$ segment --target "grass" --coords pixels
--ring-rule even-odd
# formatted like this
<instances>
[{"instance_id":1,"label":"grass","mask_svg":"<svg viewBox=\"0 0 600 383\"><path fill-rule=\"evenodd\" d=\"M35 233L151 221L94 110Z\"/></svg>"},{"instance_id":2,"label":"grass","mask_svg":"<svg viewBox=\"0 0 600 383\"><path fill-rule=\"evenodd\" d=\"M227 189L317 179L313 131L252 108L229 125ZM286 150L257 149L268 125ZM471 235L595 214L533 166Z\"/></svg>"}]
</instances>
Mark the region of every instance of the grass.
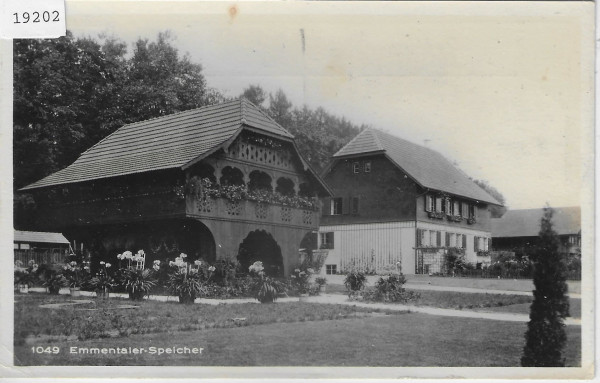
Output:
<instances>
[{"instance_id":1,"label":"grass","mask_svg":"<svg viewBox=\"0 0 600 383\"><path fill-rule=\"evenodd\" d=\"M29 345L15 346L15 365L109 365L228 366L382 366L399 367L418 366L491 367L518 366L524 342L525 323L506 322L464 318L440 317L421 314L406 314L395 316L367 317L329 321L314 321L299 323L273 323L242 328L221 328L208 331L173 332L155 334L133 335L128 338L97 339L79 342L53 341L51 345L60 347L61 352L57 355L33 354ZM91 355L69 354L69 346L88 347L204 347L202 355ZM567 326L567 344L564 354L568 366L579 366L581 358L581 328L577 326ZM288 304L271 305L289 308ZM317 305L310 305L313 309L318 310Z\"/></svg>"},{"instance_id":2,"label":"grass","mask_svg":"<svg viewBox=\"0 0 600 383\"><path fill-rule=\"evenodd\" d=\"M51 296L44 294L19 295L14 305L15 343L21 344L35 336L52 337L56 339L77 339L81 340L150 333L189 331L228 327L235 327L282 322L297 322L340 319L380 311L376 309L363 308L345 305L318 305L300 302L283 303L264 305L253 303L210 305L197 304L191 305L184 305L174 302L160 302L147 300L136 302L123 299L112 299L108 300L92 299L92 303L72 305L54 309L38 307L42 304L67 302L75 300L68 296ZM123 304L136 305L136 309L121 309L116 307Z\"/></svg>"}]
</instances>

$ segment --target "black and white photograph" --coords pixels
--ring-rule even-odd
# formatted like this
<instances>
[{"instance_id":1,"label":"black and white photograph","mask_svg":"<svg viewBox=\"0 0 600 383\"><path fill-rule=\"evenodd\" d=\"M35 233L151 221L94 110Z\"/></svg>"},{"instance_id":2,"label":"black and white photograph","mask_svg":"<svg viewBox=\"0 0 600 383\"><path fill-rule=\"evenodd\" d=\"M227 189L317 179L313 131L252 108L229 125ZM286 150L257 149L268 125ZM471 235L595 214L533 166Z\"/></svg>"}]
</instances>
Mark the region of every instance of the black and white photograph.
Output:
<instances>
[{"instance_id":1,"label":"black and white photograph","mask_svg":"<svg viewBox=\"0 0 600 383\"><path fill-rule=\"evenodd\" d=\"M3 178L1 206L4 254L13 243L13 260L5 257L2 272L2 332L0 358L5 378L249 378L360 379L437 378L590 379L594 377L595 220L594 52L595 3L579 1L449 2L163 1L68 1L63 13L49 8L21 9L3 20L21 28L63 17L67 27L61 37L7 38L1 41Z\"/></svg>"}]
</instances>

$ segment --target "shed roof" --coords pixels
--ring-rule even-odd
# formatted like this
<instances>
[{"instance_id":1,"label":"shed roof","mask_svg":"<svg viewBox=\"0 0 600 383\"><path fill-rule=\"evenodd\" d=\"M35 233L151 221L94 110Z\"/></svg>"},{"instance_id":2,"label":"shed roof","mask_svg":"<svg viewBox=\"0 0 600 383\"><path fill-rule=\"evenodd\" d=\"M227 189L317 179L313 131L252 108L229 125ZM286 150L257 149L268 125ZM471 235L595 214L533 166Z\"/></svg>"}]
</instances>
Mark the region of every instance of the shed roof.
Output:
<instances>
[{"instance_id":1,"label":"shed roof","mask_svg":"<svg viewBox=\"0 0 600 383\"><path fill-rule=\"evenodd\" d=\"M535 237L539 235L541 220L544 214L544 209L523 209L521 210L509 210L500 218L495 218L491 220L492 237L502 238L503 237ZM553 221L553 229L560 235L573 235L581 233L581 211L580 207L559 207L554 209Z\"/></svg>"},{"instance_id":2,"label":"shed roof","mask_svg":"<svg viewBox=\"0 0 600 383\"><path fill-rule=\"evenodd\" d=\"M423 187L444 192L451 194L489 203L501 205L496 199L472 181L465 173L460 170L438 152L376 129L369 128L363 131L335 154L334 158L352 157L359 155L382 153Z\"/></svg>"},{"instance_id":3,"label":"shed roof","mask_svg":"<svg viewBox=\"0 0 600 383\"><path fill-rule=\"evenodd\" d=\"M26 190L44 187L165 169L180 168L202 156L210 154L236 136L244 127L257 129L264 133L274 135L280 138L291 140L293 136L249 101L243 98L238 100L199 108L125 125L96 144L85 152L71 165L21 189Z\"/></svg>"},{"instance_id":4,"label":"shed roof","mask_svg":"<svg viewBox=\"0 0 600 383\"><path fill-rule=\"evenodd\" d=\"M14 242L46 243L65 244L69 244L69 241L60 233L46 232L22 231L14 230Z\"/></svg>"}]
</instances>

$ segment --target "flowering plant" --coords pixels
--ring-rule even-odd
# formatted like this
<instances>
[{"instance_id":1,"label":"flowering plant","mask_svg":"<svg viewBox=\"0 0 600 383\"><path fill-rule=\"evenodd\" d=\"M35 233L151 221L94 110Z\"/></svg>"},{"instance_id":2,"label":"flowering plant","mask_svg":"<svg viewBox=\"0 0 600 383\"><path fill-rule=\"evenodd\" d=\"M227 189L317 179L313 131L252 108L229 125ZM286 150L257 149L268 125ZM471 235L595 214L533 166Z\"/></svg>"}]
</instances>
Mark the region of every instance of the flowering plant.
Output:
<instances>
[{"instance_id":1,"label":"flowering plant","mask_svg":"<svg viewBox=\"0 0 600 383\"><path fill-rule=\"evenodd\" d=\"M221 185L214 183L209 178L203 178L198 185L195 180L193 185L194 193L199 197L222 198L226 198L233 202L243 200L255 201L259 203L277 204L297 208L302 208L314 210L318 210L318 204L316 199L299 196L287 196L280 193L261 189L253 190L249 190L246 185Z\"/></svg>"},{"instance_id":2,"label":"flowering plant","mask_svg":"<svg viewBox=\"0 0 600 383\"><path fill-rule=\"evenodd\" d=\"M285 287L284 284L266 275L262 262L256 260L249 268L249 272L253 279L251 290L256 299L261 303L273 303L277 298L278 294L285 291Z\"/></svg>"},{"instance_id":3,"label":"flowering plant","mask_svg":"<svg viewBox=\"0 0 600 383\"><path fill-rule=\"evenodd\" d=\"M215 269L214 265L209 267L207 263L197 260L190 264L186 261L187 255L182 252L179 257L176 257L174 261L170 261L169 264L173 271L169 274L168 286L169 290L178 295L180 303L194 303L195 298L206 291L205 285L210 279Z\"/></svg>"},{"instance_id":4,"label":"flowering plant","mask_svg":"<svg viewBox=\"0 0 600 383\"><path fill-rule=\"evenodd\" d=\"M101 260L100 265L100 270L96 274L88 283L89 287L93 289L94 291L106 293L110 291L116 284L114 278L109 275L108 270L112 265Z\"/></svg>"},{"instance_id":5,"label":"flowering plant","mask_svg":"<svg viewBox=\"0 0 600 383\"><path fill-rule=\"evenodd\" d=\"M68 281L71 288L80 288L85 282L89 277L89 262L83 262L79 263L75 261L72 261L63 266L63 272Z\"/></svg>"},{"instance_id":6,"label":"flowering plant","mask_svg":"<svg viewBox=\"0 0 600 383\"><path fill-rule=\"evenodd\" d=\"M160 261L154 261L152 269L148 269L144 268L145 264L145 251L140 249L135 255L130 251L125 251L117 256L119 263L118 279L120 284L125 288L129 295L129 298L133 300L141 300L144 296L149 295L150 291L157 283L155 272L160 266ZM124 262L126 266L122 267Z\"/></svg>"},{"instance_id":7,"label":"flowering plant","mask_svg":"<svg viewBox=\"0 0 600 383\"><path fill-rule=\"evenodd\" d=\"M294 289L300 294L308 294L310 287L310 279L312 274L314 274L314 270L312 268L308 268L304 270L299 269L301 268L296 268L290 277L291 279L291 283Z\"/></svg>"},{"instance_id":8,"label":"flowering plant","mask_svg":"<svg viewBox=\"0 0 600 383\"><path fill-rule=\"evenodd\" d=\"M38 269L38 265L32 260L29 261L27 267L22 267L23 265L21 261L17 260L14 266L14 283L17 285L26 285L29 287L31 287L37 279L36 274Z\"/></svg>"}]
</instances>

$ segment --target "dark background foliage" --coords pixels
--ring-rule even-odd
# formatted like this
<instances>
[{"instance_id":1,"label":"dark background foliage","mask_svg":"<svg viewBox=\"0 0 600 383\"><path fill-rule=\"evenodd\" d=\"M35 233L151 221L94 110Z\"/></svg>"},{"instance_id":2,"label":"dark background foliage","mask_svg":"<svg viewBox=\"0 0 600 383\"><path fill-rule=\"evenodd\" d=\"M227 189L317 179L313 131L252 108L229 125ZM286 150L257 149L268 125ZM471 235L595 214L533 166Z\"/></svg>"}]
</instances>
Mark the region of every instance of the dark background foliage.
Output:
<instances>
[{"instance_id":1,"label":"dark background foliage","mask_svg":"<svg viewBox=\"0 0 600 383\"><path fill-rule=\"evenodd\" d=\"M140 38L134 43L130 53L126 43L115 37L101 35L96 38L88 37L78 38L68 31L66 36L56 39L16 39L13 46L14 86L13 147L14 191L68 166L84 151L125 124L225 101L229 98L208 86L200 64L191 62L189 56L178 51L169 32L160 32L154 41ZM318 173L325 168L331 156L363 129L365 125L357 125L341 117L333 115L322 108L294 107L282 89L270 95L258 85L249 85L240 96L246 97L293 134L301 154ZM29 194L14 193L15 229L31 229L35 212L35 202Z\"/></svg>"}]
</instances>

